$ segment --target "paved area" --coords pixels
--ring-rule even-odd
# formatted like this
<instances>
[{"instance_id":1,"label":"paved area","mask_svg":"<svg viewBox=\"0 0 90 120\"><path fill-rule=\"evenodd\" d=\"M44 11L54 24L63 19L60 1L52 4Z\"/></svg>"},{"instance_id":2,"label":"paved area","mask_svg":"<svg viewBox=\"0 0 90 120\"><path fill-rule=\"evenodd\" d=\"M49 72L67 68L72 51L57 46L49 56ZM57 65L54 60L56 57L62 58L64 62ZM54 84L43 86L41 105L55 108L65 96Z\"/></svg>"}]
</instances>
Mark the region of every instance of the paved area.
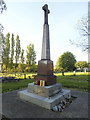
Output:
<instances>
[{"instance_id":1,"label":"paved area","mask_svg":"<svg viewBox=\"0 0 90 120\"><path fill-rule=\"evenodd\" d=\"M20 100L17 93L20 90L15 90L17 91L14 91L2 94L2 114L7 117L11 119L12 120L14 118L88 118L88 93L84 92L76 91L71 91L72 95L77 97L78 98L74 99L72 103L62 112L54 112L54 111L43 108L31 103L24 101Z\"/></svg>"}]
</instances>

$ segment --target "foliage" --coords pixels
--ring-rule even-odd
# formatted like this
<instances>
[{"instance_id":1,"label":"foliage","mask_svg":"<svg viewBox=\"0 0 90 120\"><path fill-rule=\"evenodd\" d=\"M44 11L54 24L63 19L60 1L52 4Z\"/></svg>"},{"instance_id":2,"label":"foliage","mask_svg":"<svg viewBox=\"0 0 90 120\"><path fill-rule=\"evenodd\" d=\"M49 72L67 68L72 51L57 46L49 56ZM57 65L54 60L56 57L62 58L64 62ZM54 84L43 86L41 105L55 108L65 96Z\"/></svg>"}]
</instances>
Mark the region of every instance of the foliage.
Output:
<instances>
[{"instance_id":1,"label":"foliage","mask_svg":"<svg viewBox=\"0 0 90 120\"><path fill-rule=\"evenodd\" d=\"M86 61L78 61L80 62L76 62L75 66L78 68L82 69L83 71L83 68L88 67L88 65Z\"/></svg>"},{"instance_id":2,"label":"foliage","mask_svg":"<svg viewBox=\"0 0 90 120\"><path fill-rule=\"evenodd\" d=\"M6 67L3 63L3 66L2 73L4 73L6 69Z\"/></svg>"},{"instance_id":3,"label":"foliage","mask_svg":"<svg viewBox=\"0 0 90 120\"><path fill-rule=\"evenodd\" d=\"M4 9L5 11L7 9L6 4L4 1L5 0L0 0L0 14L2 14ZM1 33L3 32L4 27L0 24L0 35L1 37Z\"/></svg>"},{"instance_id":4,"label":"foliage","mask_svg":"<svg viewBox=\"0 0 90 120\"><path fill-rule=\"evenodd\" d=\"M5 44L5 39L3 34L1 32L0 35L0 63L2 63L3 55L4 51L3 53L4 50Z\"/></svg>"},{"instance_id":5,"label":"foliage","mask_svg":"<svg viewBox=\"0 0 90 120\"><path fill-rule=\"evenodd\" d=\"M75 56L70 52L66 52L60 56L57 61L55 69L56 67L57 70L61 70L59 69L66 71L71 71L75 69L75 66L74 66L76 62Z\"/></svg>"},{"instance_id":6,"label":"foliage","mask_svg":"<svg viewBox=\"0 0 90 120\"><path fill-rule=\"evenodd\" d=\"M21 55L21 63L24 63L25 58L24 57L24 50L22 48Z\"/></svg>"},{"instance_id":7,"label":"foliage","mask_svg":"<svg viewBox=\"0 0 90 120\"><path fill-rule=\"evenodd\" d=\"M26 55L27 61L26 59L27 68L28 72L32 71L30 70L35 71L31 68L34 68L36 63L35 59L36 61L36 54L34 49L34 45L33 44L29 44L27 47L26 53L28 54Z\"/></svg>"},{"instance_id":8,"label":"foliage","mask_svg":"<svg viewBox=\"0 0 90 120\"><path fill-rule=\"evenodd\" d=\"M27 45L27 49L26 53L27 51L26 59L27 57L26 64L24 64L25 60L24 54L24 50L22 49L21 48L19 37L17 34L16 39L15 41L14 38L14 34L11 35L11 36L10 38L10 33L9 32L6 36L6 39L3 34L1 34L0 39L0 62L2 62L3 66L2 72L10 72L8 73L12 72L10 73L15 72L36 72L37 70L36 59L36 54L34 50L34 45L32 44L31 43L28 47ZM14 62L15 59L15 64Z\"/></svg>"},{"instance_id":9,"label":"foliage","mask_svg":"<svg viewBox=\"0 0 90 120\"><path fill-rule=\"evenodd\" d=\"M2 13L4 9L5 11L7 9L6 4L4 1L5 0L0 0L0 13Z\"/></svg>"},{"instance_id":10,"label":"foliage","mask_svg":"<svg viewBox=\"0 0 90 120\"><path fill-rule=\"evenodd\" d=\"M5 64L6 68L6 72L7 70L7 68L9 64L10 59L9 61L10 48L10 34L9 32L6 36L5 47L4 47L2 60L3 64Z\"/></svg>"},{"instance_id":11,"label":"foliage","mask_svg":"<svg viewBox=\"0 0 90 120\"><path fill-rule=\"evenodd\" d=\"M26 65L23 63L19 63L17 69L18 67L18 72L24 72L25 71Z\"/></svg>"},{"instance_id":12,"label":"foliage","mask_svg":"<svg viewBox=\"0 0 90 120\"><path fill-rule=\"evenodd\" d=\"M13 65L14 53L14 49L15 43L14 38L14 34L12 34L11 43L11 60L10 58L11 67Z\"/></svg>"},{"instance_id":13,"label":"foliage","mask_svg":"<svg viewBox=\"0 0 90 120\"><path fill-rule=\"evenodd\" d=\"M17 34L16 41L16 48L15 52L16 52L15 58L16 64L16 66L19 60L19 57L21 50L19 37Z\"/></svg>"},{"instance_id":14,"label":"foliage","mask_svg":"<svg viewBox=\"0 0 90 120\"><path fill-rule=\"evenodd\" d=\"M90 68L90 62L88 62L88 68Z\"/></svg>"},{"instance_id":15,"label":"foliage","mask_svg":"<svg viewBox=\"0 0 90 120\"><path fill-rule=\"evenodd\" d=\"M30 71L31 72L37 72L37 65L35 64L36 65L32 65Z\"/></svg>"},{"instance_id":16,"label":"foliage","mask_svg":"<svg viewBox=\"0 0 90 120\"><path fill-rule=\"evenodd\" d=\"M0 24L0 64L2 61L2 55L3 49L4 45L3 47L4 40L4 36L2 32L3 32L4 26L3 28L2 24ZM0 0L0 14L4 12L2 11L7 9L6 4L4 1L5 0ZM2 69L1 70L2 72Z\"/></svg>"}]
</instances>

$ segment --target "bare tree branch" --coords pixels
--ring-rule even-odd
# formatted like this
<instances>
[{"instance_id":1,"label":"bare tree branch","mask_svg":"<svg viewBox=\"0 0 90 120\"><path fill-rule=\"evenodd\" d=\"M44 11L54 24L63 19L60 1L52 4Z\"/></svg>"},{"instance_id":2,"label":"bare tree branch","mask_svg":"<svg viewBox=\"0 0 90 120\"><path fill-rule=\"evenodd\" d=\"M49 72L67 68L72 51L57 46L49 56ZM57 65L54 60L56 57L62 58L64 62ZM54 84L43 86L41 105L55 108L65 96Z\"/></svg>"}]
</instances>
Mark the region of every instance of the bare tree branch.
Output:
<instances>
[{"instance_id":1,"label":"bare tree branch","mask_svg":"<svg viewBox=\"0 0 90 120\"><path fill-rule=\"evenodd\" d=\"M0 0L0 14L4 11L2 10L6 10L7 9L6 4L3 0Z\"/></svg>"},{"instance_id":2,"label":"bare tree branch","mask_svg":"<svg viewBox=\"0 0 90 120\"><path fill-rule=\"evenodd\" d=\"M81 47L82 51L88 51L89 48L90 50L90 45L88 43L88 37L90 34L88 31L88 23L89 21L87 15L83 17L82 16L81 20L79 20L76 26L77 26L76 29L77 29L80 36L81 37L79 37L75 40L69 40L71 44L76 46L77 47Z\"/></svg>"}]
</instances>

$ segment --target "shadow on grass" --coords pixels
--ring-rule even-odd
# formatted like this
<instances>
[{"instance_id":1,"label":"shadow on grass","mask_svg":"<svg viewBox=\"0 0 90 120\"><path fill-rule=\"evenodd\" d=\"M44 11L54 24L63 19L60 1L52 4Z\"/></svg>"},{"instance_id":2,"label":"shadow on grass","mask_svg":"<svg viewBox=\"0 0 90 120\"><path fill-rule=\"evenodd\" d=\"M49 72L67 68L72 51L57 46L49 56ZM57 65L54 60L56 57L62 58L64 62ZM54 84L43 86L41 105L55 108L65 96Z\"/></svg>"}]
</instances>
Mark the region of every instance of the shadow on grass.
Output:
<instances>
[{"instance_id":1,"label":"shadow on grass","mask_svg":"<svg viewBox=\"0 0 90 120\"><path fill-rule=\"evenodd\" d=\"M33 79L23 79L25 80L21 80L17 82L14 82L2 83L2 93L7 92L8 92L19 89L26 88L28 85L28 83L32 83L33 81Z\"/></svg>"},{"instance_id":2,"label":"shadow on grass","mask_svg":"<svg viewBox=\"0 0 90 120\"><path fill-rule=\"evenodd\" d=\"M72 76L74 75L63 76L59 76L58 74L57 79L57 83L61 83L63 87L70 88L75 88L79 90L86 91L88 91L88 76L84 75L83 76L81 75Z\"/></svg>"}]
</instances>

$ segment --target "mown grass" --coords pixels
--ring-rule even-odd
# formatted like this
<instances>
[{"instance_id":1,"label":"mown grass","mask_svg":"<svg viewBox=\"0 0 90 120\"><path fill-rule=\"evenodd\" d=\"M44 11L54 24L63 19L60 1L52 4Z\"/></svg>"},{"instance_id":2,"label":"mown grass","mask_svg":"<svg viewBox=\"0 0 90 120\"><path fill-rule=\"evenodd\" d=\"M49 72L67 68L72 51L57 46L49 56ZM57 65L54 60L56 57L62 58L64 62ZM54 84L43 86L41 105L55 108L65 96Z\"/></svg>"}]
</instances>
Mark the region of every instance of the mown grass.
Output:
<instances>
[{"instance_id":1,"label":"mown grass","mask_svg":"<svg viewBox=\"0 0 90 120\"><path fill-rule=\"evenodd\" d=\"M56 75L58 80L61 80L59 79L63 80L76 81L80 81L85 82L86 81L87 83L88 79L88 75L77 75L75 76L71 75L65 76L57 75L59 76Z\"/></svg>"},{"instance_id":2,"label":"mown grass","mask_svg":"<svg viewBox=\"0 0 90 120\"><path fill-rule=\"evenodd\" d=\"M2 83L2 93L11 91L23 88L26 88L28 84L28 83L32 83L33 81L33 79L28 80L30 79L28 79L24 79L26 80L22 80L18 82L12 82L6 83Z\"/></svg>"},{"instance_id":3,"label":"mown grass","mask_svg":"<svg viewBox=\"0 0 90 120\"><path fill-rule=\"evenodd\" d=\"M57 76L57 83L61 83L64 88L75 89L75 90L86 91L87 93L88 89L88 87L89 85L90 87L90 84L88 85L88 80L88 76L90 76L90 74L82 72L77 72L75 77L74 75L73 77L73 73L71 72L67 73L64 73L65 77L64 75L63 77L61 73L54 74ZM11 91L23 88L25 88L29 85L27 84L30 83L34 81L33 76L31 76L36 74L27 74L26 77L27 79L24 79L24 77L24 75L23 75L20 77L17 73L16 78L20 78L23 79L23 80L22 80L18 82L4 83L2 83L2 93ZM14 76L14 74L8 74L8 76ZM32 79L28 79L28 77L29 75L31 78Z\"/></svg>"},{"instance_id":4,"label":"mown grass","mask_svg":"<svg viewBox=\"0 0 90 120\"><path fill-rule=\"evenodd\" d=\"M57 77L57 83L61 83L63 87L77 89L77 90L86 91L87 93L89 86L88 81L90 80L88 79L90 74L82 72L77 72L75 76L74 77L73 73L67 73L63 74L66 76L64 76L63 77L61 73L57 74L55 74Z\"/></svg>"}]
</instances>

